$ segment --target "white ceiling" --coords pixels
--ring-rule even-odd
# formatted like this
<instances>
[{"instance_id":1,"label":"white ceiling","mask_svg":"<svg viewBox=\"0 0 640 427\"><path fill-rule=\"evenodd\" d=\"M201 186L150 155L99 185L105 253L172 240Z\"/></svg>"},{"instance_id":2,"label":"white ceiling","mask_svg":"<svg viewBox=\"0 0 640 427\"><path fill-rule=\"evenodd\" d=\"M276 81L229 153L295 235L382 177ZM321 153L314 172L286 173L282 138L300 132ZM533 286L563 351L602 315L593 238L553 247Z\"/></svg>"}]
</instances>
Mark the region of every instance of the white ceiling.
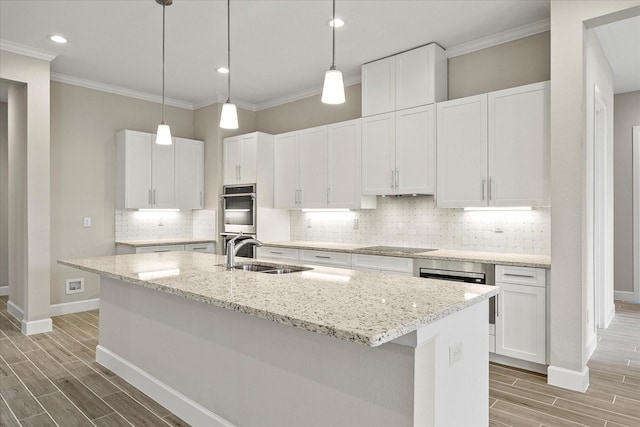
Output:
<instances>
[{"instance_id":1,"label":"white ceiling","mask_svg":"<svg viewBox=\"0 0 640 427\"><path fill-rule=\"evenodd\" d=\"M53 73L156 95L161 92L161 55L162 7L153 0L28 0L0 0L0 39L59 54L51 63ZM336 15L345 19L346 25L336 31L336 64L346 77L359 78L361 64L430 42L436 42L447 48L549 18L550 0L444 0L336 0ZM331 64L331 28L325 23L331 18L331 0L231 0L232 99L240 104L244 102L257 107L290 94L319 89L325 72ZM226 98L226 77L213 71L226 63L226 0L175 0L166 11L166 93L168 98L196 105ZM48 40L46 35L60 33L69 39L68 45L58 45Z\"/></svg>"},{"instance_id":2,"label":"white ceiling","mask_svg":"<svg viewBox=\"0 0 640 427\"><path fill-rule=\"evenodd\" d=\"M640 90L640 16L636 16L609 24L597 27L594 29L597 36L614 73L614 93L618 94L623 93Z\"/></svg>"}]
</instances>

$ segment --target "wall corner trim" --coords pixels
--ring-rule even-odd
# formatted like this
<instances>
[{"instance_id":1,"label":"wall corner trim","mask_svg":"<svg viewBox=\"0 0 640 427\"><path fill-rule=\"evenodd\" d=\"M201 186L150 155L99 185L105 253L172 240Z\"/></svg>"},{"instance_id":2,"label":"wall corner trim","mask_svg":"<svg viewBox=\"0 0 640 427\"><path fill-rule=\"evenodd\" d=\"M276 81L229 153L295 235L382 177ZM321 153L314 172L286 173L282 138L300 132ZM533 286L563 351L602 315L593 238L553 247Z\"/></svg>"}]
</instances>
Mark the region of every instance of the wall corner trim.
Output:
<instances>
[{"instance_id":1,"label":"wall corner trim","mask_svg":"<svg viewBox=\"0 0 640 427\"><path fill-rule=\"evenodd\" d=\"M81 312L99 309L99 297L94 299L90 299L66 303L54 304L50 305L50 316L56 316Z\"/></svg>"},{"instance_id":2,"label":"wall corner trim","mask_svg":"<svg viewBox=\"0 0 640 427\"><path fill-rule=\"evenodd\" d=\"M547 384L567 389L581 392L585 392L589 385L589 368L585 366L585 368L581 371L570 370L568 369L555 366L549 366L547 370L547 375L548 377Z\"/></svg>"},{"instance_id":3,"label":"wall corner trim","mask_svg":"<svg viewBox=\"0 0 640 427\"><path fill-rule=\"evenodd\" d=\"M21 322L22 328L22 333L25 335L33 335L43 333L52 332L52 318L47 318L45 319L30 321L25 321L24 318Z\"/></svg>"},{"instance_id":4,"label":"wall corner trim","mask_svg":"<svg viewBox=\"0 0 640 427\"><path fill-rule=\"evenodd\" d=\"M0 287L0 296L7 296L9 292L9 288L8 285L3 285L1 286Z\"/></svg>"},{"instance_id":5,"label":"wall corner trim","mask_svg":"<svg viewBox=\"0 0 640 427\"><path fill-rule=\"evenodd\" d=\"M195 425L205 425L215 427L232 427L233 424L175 390L125 359L98 344L96 348L96 361L121 377L178 416L190 424Z\"/></svg>"}]
</instances>

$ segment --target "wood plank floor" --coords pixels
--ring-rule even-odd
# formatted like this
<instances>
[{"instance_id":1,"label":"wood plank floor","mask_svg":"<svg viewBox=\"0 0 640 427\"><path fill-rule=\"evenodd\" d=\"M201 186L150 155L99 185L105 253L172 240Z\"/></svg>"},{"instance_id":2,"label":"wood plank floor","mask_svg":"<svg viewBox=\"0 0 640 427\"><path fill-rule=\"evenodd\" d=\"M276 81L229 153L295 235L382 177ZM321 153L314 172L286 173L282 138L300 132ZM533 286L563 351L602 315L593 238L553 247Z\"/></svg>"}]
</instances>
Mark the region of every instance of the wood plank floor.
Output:
<instances>
[{"instance_id":1,"label":"wood plank floor","mask_svg":"<svg viewBox=\"0 0 640 427\"><path fill-rule=\"evenodd\" d=\"M96 426L100 427L123 426L187 426L188 424L105 368L95 362L95 347L98 341L98 311L93 311L53 317L54 331L27 337L20 334L19 323L6 312L7 297L0 297L0 426ZM491 363L489 399L490 426L534 427L595 426L601 427L640 426L640 306L620 303L616 303L616 317L607 331L600 331L598 348L589 362L591 384L586 393L578 393L546 385L546 376Z\"/></svg>"}]
</instances>

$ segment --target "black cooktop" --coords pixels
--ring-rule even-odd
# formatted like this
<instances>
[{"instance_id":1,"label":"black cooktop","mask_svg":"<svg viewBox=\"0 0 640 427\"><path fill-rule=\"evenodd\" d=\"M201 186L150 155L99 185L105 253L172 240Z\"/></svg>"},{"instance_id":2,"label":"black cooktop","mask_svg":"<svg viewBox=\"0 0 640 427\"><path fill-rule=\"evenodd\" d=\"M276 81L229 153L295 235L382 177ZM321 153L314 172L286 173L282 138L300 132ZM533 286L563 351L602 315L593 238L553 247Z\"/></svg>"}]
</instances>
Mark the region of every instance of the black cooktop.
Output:
<instances>
[{"instance_id":1,"label":"black cooktop","mask_svg":"<svg viewBox=\"0 0 640 427\"><path fill-rule=\"evenodd\" d=\"M365 247L360 249L365 251L380 252L395 252L400 253L411 254L432 251L437 250L430 248L418 248L406 247L384 246L373 246L369 247Z\"/></svg>"}]
</instances>

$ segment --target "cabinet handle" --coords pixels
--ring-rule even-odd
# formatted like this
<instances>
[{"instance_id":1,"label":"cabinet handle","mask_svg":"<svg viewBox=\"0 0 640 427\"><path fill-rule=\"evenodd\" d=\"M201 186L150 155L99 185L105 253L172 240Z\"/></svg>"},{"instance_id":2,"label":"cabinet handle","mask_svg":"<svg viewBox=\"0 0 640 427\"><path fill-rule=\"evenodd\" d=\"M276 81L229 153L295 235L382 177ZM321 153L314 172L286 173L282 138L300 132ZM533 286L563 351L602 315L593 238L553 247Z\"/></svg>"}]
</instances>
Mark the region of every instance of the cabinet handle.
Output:
<instances>
[{"instance_id":1,"label":"cabinet handle","mask_svg":"<svg viewBox=\"0 0 640 427\"><path fill-rule=\"evenodd\" d=\"M238 179L241 180L242 178L241 165L238 165Z\"/></svg>"},{"instance_id":2,"label":"cabinet handle","mask_svg":"<svg viewBox=\"0 0 640 427\"><path fill-rule=\"evenodd\" d=\"M395 188L395 171L393 170L391 170L391 189L394 190Z\"/></svg>"},{"instance_id":3,"label":"cabinet handle","mask_svg":"<svg viewBox=\"0 0 640 427\"><path fill-rule=\"evenodd\" d=\"M496 308L496 317L500 317L499 300L499 295L500 294L496 295L496 302L495 300Z\"/></svg>"},{"instance_id":4,"label":"cabinet handle","mask_svg":"<svg viewBox=\"0 0 640 427\"><path fill-rule=\"evenodd\" d=\"M492 199L492 192L493 178L491 177L490 176L489 181L488 190L489 198L490 202Z\"/></svg>"},{"instance_id":5,"label":"cabinet handle","mask_svg":"<svg viewBox=\"0 0 640 427\"><path fill-rule=\"evenodd\" d=\"M205 250L208 248L204 247L194 247L190 250L194 251L201 250Z\"/></svg>"},{"instance_id":6,"label":"cabinet handle","mask_svg":"<svg viewBox=\"0 0 640 427\"><path fill-rule=\"evenodd\" d=\"M150 188L148 191L148 204L151 205L152 205L152 191Z\"/></svg>"},{"instance_id":7,"label":"cabinet handle","mask_svg":"<svg viewBox=\"0 0 640 427\"><path fill-rule=\"evenodd\" d=\"M529 278L533 279L536 277L532 275L523 274L505 273L502 275L507 276L514 277Z\"/></svg>"},{"instance_id":8,"label":"cabinet handle","mask_svg":"<svg viewBox=\"0 0 640 427\"><path fill-rule=\"evenodd\" d=\"M156 191L154 188L153 193L153 205L157 204L156 203Z\"/></svg>"},{"instance_id":9,"label":"cabinet handle","mask_svg":"<svg viewBox=\"0 0 640 427\"><path fill-rule=\"evenodd\" d=\"M396 169L395 174L395 188L398 189L399 185L399 171L400 170Z\"/></svg>"},{"instance_id":10,"label":"cabinet handle","mask_svg":"<svg viewBox=\"0 0 640 427\"><path fill-rule=\"evenodd\" d=\"M327 203L331 203L331 189L329 188L327 188Z\"/></svg>"},{"instance_id":11,"label":"cabinet handle","mask_svg":"<svg viewBox=\"0 0 640 427\"><path fill-rule=\"evenodd\" d=\"M302 204L303 202L303 190L301 189L297 190L299 191L299 203Z\"/></svg>"},{"instance_id":12,"label":"cabinet handle","mask_svg":"<svg viewBox=\"0 0 640 427\"><path fill-rule=\"evenodd\" d=\"M322 259L331 259L331 257L329 256L323 256L315 255L315 258Z\"/></svg>"},{"instance_id":13,"label":"cabinet handle","mask_svg":"<svg viewBox=\"0 0 640 427\"><path fill-rule=\"evenodd\" d=\"M298 201L298 190L296 189L294 193L294 203L296 204L300 203Z\"/></svg>"},{"instance_id":14,"label":"cabinet handle","mask_svg":"<svg viewBox=\"0 0 640 427\"><path fill-rule=\"evenodd\" d=\"M481 186L482 194L482 201L486 200L485 199L485 193L486 179L483 178L482 181L482 188Z\"/></svg>"},{"instance_id":15,"label":"cabinet handle","mask_svg":"<svg viewBox=\"0 0 640 427\"><path fill-rule=\"evenodd\" d=\"M200 207L204 206L203 205L203 193L204 192L200 191L200 199L199 197L200 203Z\"/></svg>"},{"instance_id":16,"label":"cabinet handle","mask_svg":"<svg viewBox=\"0 0 640 427\"><path fill-rule=\"evenodd\" d=\"M274 251L269 251L269 253L277 255L281 255L283 254L282 252Z\"/></svg>"}]
</instances>

